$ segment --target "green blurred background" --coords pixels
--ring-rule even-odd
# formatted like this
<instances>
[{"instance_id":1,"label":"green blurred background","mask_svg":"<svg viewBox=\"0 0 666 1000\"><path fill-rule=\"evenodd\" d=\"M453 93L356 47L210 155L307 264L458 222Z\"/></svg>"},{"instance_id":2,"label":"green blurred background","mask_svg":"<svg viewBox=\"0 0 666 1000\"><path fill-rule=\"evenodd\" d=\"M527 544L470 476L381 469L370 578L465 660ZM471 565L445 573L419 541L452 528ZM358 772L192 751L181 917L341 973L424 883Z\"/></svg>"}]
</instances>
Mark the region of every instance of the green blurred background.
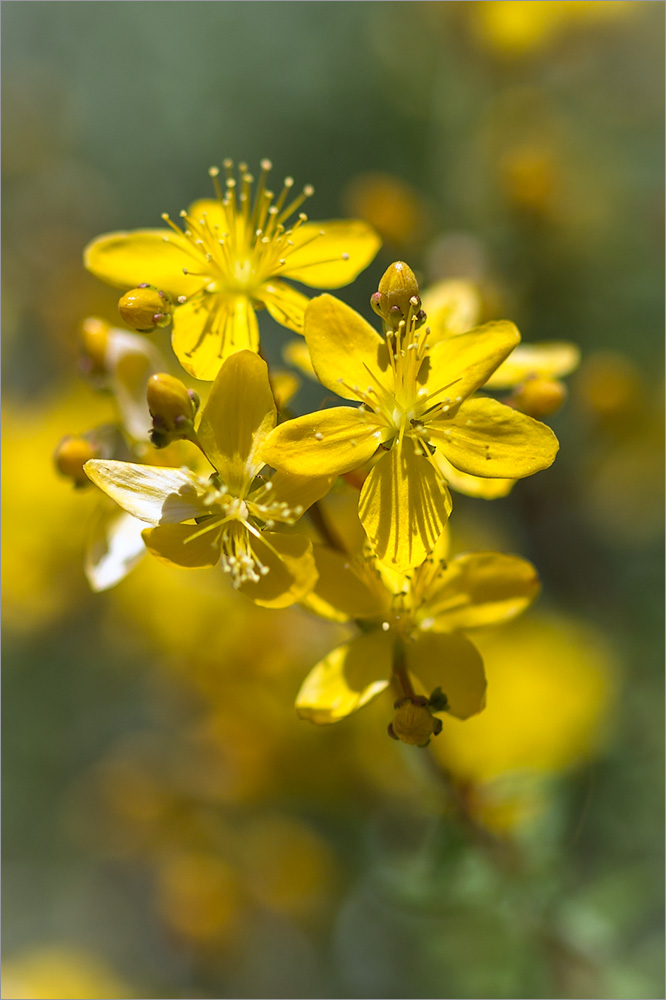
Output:
<instances>
[{"instance_id":1,"label":"green blurred background","mask_svg":"<svg viewBox=\"0 0 666 1000\"><path fill-rule=\"evenodd\" d=\"M3 3L3 230L4 952L6 997L663 997L663 560L663 2L572 3L12 2ZM152 226L210 191L206 168L228 156L255 166L266 155L282 175L315 185L310 217L365 216L385 238L379 257L340 297L362 312L389 262L406 258L425 284L456 276L478 283L488 316L513 318L527 341L565 338L584 351L564 409L551 420L563 446L554 466L495 503L458 497L452 525L462 547L497 546L533 559L543 579L544 595L526 621L483 643L490 683L487 716L444 732L436 758L503 807L481 811L473 834L459 823L419 752L386 739L384 715L371 709L327 731L297 721L292 701L305 672L345 633L299 612L267 612L242 601L214 571L190 574L143 562L116 590L94 596L86 589L81 552L94 498L74 493L51 469L51 451L64 434L83 431L106 417L105 405L76 376L80 323L89 314L116 322L116 295L83 271L80 251L91 238L107 230ZM289 337L261 314L271 362ZM306 386L294 404L302 412L320 397ZM494 683L504 712L491 715Z\"/></svg>"}]
</instances>

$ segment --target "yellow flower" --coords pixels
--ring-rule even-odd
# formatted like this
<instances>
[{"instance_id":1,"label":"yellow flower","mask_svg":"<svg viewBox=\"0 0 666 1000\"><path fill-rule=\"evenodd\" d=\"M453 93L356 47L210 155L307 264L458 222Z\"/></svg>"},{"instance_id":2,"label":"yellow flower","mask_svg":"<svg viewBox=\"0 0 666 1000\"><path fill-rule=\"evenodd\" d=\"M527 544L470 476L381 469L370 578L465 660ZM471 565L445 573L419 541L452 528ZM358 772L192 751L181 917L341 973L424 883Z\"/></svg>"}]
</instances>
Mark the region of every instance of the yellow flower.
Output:
<instances>
[{"instance_id":1,"label":"yellow flower","mask_svg":"<svg viewBox=\"0 0 666 1000\"><path fill-rule=\"evenodd\" d=\"M303 603L309 610L335 621L357 620L364 633L332 651L309 673L296 698L298 715L319 724L334 723L361 708L392 685L398 697L391 735L421 745L441 728L425 716L445 710L462 720L484 709L486 683L482 657L461 631L513 619L536 598L540 586L534 566L519 557L490 552L459 555L446 564L447 533L442 534L433 554L409 574L397 573L372 558L353 557L322 547L314 548L319 580Z\"/></svg>"},{"instance_id":2,"label":"yellow flower","mask_svg":"<svg viewBox=\"0 0 666 1000\"><path fill-rule=\"evenodd\" d=\"M239 165L240 184L234 176L231 161L225 161L226 179L223 187L218 180L219 169L210 169L218 198L198 200L182 213L183 231L164 215L170 228L110 233L93 240L84 251L84 264L94 275L123 290L146 282L171 295L178 302L173 317L173 349L184 368L198 379L213 380L226 357L242 349L258 350L259 338L255 310L264 306L276 321L301 334L307 297L284 281L285 277L313 287L338 288L352 281L373 259L381 242L370 226L361 221L309 222L303 212L292 222L287 222L314 191L309 185L292 200L293 179L287 178L277 200L266 184L271 161L264 160L253 199L253 179L244 163Z\"/></svg>"},{"instance_id":3,"label":"yellow flower","mask_svg":"<svg viewBox=\"0 0 666 1000\"><path fill-rule=\"evenodd\" d=\"M311 542L305 536L272 532L275 523L292 524L310 504L321 497L330 486L330 478L306 479L278 474L269 481L260 476L264 463L261 457L261 446L275 424L276 412L265 361L246 350L230 357L222 366L203 411L197 433L203 451L215 470L208 480L185 468L161 468L116 461L94 460L85 464L88 476L129 514L155 527L144 530L143 537L149 552L168 562L190 568L215 566L219 560L235 586L259 605L284 607L303 597L316 581Z\"/></svg>"},{"instance_id":4,"label":"yellow flower","mask_svg":"<svg viewBox=\"0 0 666 1000\"><path fill-rule=\"evenodd\" d=\"M546 803L546 780L570 770L593 757L608 739L609 714L616 692L617 663L609 643L589 625L567 617L534 615L505 629L485 631L477 640L487 666L488 683L492 694L486 711L463 727L453 719L445 720L442 734L434 746L435 757L465 791L472 813L492 828L502 831L537 815Z\"/></svg>"},{"instance_id":5,"label":"yellow flower","mask_svg":"<svg viewBox=\"0 0 666 1000\"><path fill-rule=\"evenodd\" d=\"M318 378L328 388L361 406L332 408L287 421L273 432L264 451L265 460L280 470L299 475L336 475L351 471L368 461L380 446L387 450L373 467L361 490L359 515L378 558L402 570L421 563L444 529L452 504L441 460L457 471L479 477L516 479L530 475L551 465L559 445L550 428L490 398L470 398L515 347L521 337L513 324L503 321L488 323L469 332L442 340L429 351L428 330L419 329L419 319L413 308L406 320L382 339L359 314L328 294L312 300L306 314L305 337Z\"/></svg>"}]
</instances>

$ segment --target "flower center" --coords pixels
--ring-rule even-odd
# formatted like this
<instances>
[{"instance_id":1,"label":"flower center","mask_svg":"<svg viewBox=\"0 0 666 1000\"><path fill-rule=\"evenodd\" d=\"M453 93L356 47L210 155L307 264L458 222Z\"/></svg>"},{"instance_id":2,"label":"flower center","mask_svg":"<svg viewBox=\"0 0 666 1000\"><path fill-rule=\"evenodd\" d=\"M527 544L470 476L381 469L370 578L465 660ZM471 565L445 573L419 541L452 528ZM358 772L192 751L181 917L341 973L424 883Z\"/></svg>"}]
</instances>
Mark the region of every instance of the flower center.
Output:
<instances>
[{"instance_id":1,"label":"flower center","mask_svg":"<svg viewBox=\"0 0 666 1000\"><path fill-rule=\"evenodd\" d=\"M239 164L239 178L234 177L232 160L224 160L226 176L223 184L219 179L220 171L216 166L209 169L218 201L207 206L195 206L200 209L191 215L182 210L183 230L176 226L165 212L162 217L180 238L185 237L192 264L182 269L186 274L204 279L203 288L207 293L240 294L261 299L260 285L284 269L289 255L324 234L318 231L307 240L293 238L308 218L302 211L290 225L287 221L315 191L307 184L300 193L290 199L294 181L290 176L285 179L281 193L277 197L265 186L272 165L269 160L262 160L260 176L253 193L254 180L245 163ZM181 304L187 300L185 296L178 299Z\"/></svg>"}]
</instances>

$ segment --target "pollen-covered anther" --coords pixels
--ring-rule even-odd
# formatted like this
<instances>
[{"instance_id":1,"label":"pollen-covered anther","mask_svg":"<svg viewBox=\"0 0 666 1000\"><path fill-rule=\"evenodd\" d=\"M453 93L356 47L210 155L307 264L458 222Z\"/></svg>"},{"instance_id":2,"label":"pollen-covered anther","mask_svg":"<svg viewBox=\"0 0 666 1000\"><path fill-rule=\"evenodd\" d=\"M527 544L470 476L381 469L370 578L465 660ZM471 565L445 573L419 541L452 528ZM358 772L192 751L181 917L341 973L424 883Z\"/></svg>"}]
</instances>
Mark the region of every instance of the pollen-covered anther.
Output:
<instances>
[{"instance_id":1,"label":"pollen-covered anther","mask_svg":"<svg viewBox=\"0 0 666 1000\"><path fill-rule=\"evenodd\" d=\"M236 588L245 583L257 583L270 571L250 549L247 530L240 522L232 522L224 531L221 538L221 558L220 563L222 570L230 575L232 584Z\"/></svg>"},{"instance_id":2,"label":"pollen-covered anther","mask_svg":"<svg viewBox=\"0 0 666 1000\"><path fill-rule=\"evenodd\" d=\"M388 732L391 737L408 744L423 747L428 745L432 736L438 735L442 729L442 721L434 717L433 710L430 700L423 696L412 695L401 698L394 703L395 715L388 728Z\"/></svg>"}]
</instances>

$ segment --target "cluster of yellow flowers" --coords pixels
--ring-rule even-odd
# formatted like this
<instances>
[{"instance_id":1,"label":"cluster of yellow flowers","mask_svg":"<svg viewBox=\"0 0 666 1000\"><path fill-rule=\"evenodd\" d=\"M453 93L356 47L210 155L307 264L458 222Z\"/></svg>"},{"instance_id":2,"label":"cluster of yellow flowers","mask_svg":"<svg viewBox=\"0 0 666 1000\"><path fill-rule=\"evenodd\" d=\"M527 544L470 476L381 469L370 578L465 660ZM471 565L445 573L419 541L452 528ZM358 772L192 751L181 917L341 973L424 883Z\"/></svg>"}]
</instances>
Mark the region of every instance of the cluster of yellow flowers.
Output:
<instances>
[{"instance_id":1,"label":"cluster of yellow flowers","mask_svg":"<svg viewBox=\"0 0 666 1000\"><path fill-rule=\"evenodd\" d=\"M447 525L453 506L449 488L488 499L507 495L515 481L550 467L559 446L553 431L539 420L559 407L566 393L560 379L578 364L577 350L565 342L522 348L517 328L507 320L478 324L478 305L465 282L444 282L422 295L410 266L400 260L389 266L370 302L382 325L381 333L347 305L327 293L310 300L284 279L328 290L348 284L373 260L381 242L372 228L362 221L311 222L300 209L312 188L293 196L293 179L287 178L277 198L268 188L270 163L263 160L257 184L245 165L224 161L225 179L211 168L216 198L197 201L182 216L183 229L164 216L167 228L105 234L85 248L85 264L92 273L123 290L119 311L135 334L89 318L84 325L84 373L111 391L118 403L119 424L63 441L56 452L57 467L79 487L93 483L105 494L85 564L92 587L100 591L120 581L146 550L163 561L187 568L221 566L235 588L258 605L279 609L298 603L327 620L356 623L359 635L332 651L310 671L297 697L298 714L318 724L339 721L389 689L395 706L388 733L406 743L423 746L442 729L442 712L464 720L484 709L486 684L483 659L465 632L515 617L535 599L540 586L535 568L523 558L494 551L449 556ZM265 308L276 321L305 338L285 351L287 358L347 403L293 418L285 410L298 384L294 375L270 370L261 353L256 312ZM358 515L365 539L359 546L320 501L332 490L358 491ZM144 335L171 323L174 354L198 390L165 371L166 362ZM511 390L504 401L479 391Z\"/></svg>"}]
</instances>

